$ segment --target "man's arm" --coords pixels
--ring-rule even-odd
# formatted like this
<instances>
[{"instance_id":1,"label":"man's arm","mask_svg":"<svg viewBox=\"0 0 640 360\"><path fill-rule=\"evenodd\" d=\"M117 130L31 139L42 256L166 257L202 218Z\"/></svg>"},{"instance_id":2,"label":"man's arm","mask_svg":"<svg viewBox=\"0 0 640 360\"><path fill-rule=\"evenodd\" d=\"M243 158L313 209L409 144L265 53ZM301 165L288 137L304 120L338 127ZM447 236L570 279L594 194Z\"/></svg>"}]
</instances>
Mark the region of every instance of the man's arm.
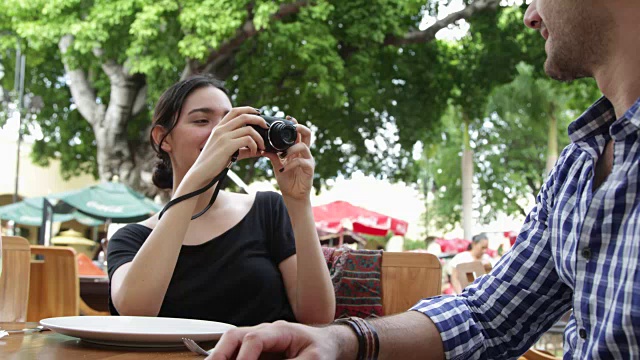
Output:
<instances>
[{"instance_id":1,"label":"man's arm","mask_svg":"<svg viewBox=\"0 0 640 360\"><path fill-rule=\"evenodd\" d=\"M247 360L256 360L264 353L278 353L289 359L297 359L356 360L358 348L358 341L355 334L347 325L332 325L319 328L279 321L272 324L264 324L249 328L237 328L226 332L215 348L213 354L206 359L219 360L228 360L237 358ZM380 341L379 359L401 359L442 360L444 356L441 339L438 331L428 317L414 311L372 320L371 324L376 328Z\"/></svg>"},{"instance_id":2,"label":"man's arm","mask_svg":"<svg viewBox=\"0 0 640 360\"><path fill-rule=\"evenodd\" d=\"M429 360L440 360L444 359L444 354L443 345L440 333L434 324L429 318L418 312L412 311L397 315L375 319L370 322L377 332L380 340L380 359L403 359L410 360L414 359Z\"/></svg>"}]
</instances>

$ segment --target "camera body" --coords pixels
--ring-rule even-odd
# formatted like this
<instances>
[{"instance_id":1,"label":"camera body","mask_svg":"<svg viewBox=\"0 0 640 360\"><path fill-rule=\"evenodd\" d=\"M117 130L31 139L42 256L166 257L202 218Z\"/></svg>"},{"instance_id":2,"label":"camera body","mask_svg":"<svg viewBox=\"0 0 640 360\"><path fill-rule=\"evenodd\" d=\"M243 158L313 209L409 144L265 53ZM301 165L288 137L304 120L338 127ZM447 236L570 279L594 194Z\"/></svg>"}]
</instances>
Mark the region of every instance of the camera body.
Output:
<instances>
[{"instance_id":1,"label":"camera body","mask_svg":"<svg viewBox=\"0 0 640 360\"><path fill-rule=\"evenodd\" d=\"M296 143L298 133L296 129L296 125L294 122L281 118L264 115L258 115L265 120L269 127L268 129L253 125L248 125L255 129L260 135L264 141L265 145L265 151L273 153L283 152Z\"/></svg>"}]
</instances>

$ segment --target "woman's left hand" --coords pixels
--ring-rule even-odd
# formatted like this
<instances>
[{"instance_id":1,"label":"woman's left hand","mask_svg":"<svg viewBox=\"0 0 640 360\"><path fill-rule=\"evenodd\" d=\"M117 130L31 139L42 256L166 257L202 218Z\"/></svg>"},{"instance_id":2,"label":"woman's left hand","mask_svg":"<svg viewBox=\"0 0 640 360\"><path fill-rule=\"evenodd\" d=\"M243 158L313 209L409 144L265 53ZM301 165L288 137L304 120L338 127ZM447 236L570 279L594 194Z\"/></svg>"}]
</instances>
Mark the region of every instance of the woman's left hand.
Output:
<instances>
[{"instance_id":1,"label":"woman's left hand","mask_svg":"<svg viewBox=\"0 0 640 360\"><path fill-rule=\"evenodd\" d=\"M274 153L265 153L264 156L268 158L272 164L275 176L283 196L296 200L309 200L313 182L315 163L310 151L311 131L306 126L298 124L297 120L287 115L287 119L297 124L296 127L298 133L298 137L295 144L281 154L281 157Z\"/></svg>"}]
</instances>

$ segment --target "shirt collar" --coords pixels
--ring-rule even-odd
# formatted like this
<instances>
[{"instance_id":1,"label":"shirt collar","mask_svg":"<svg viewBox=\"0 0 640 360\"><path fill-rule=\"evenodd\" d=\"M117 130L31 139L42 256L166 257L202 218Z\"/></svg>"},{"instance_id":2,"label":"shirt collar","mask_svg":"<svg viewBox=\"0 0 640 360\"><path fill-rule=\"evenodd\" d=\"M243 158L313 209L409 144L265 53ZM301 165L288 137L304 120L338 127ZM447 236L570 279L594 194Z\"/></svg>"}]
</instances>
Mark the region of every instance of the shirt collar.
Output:
<instances>
[{"instance_id":1,"label":"shirt collar","mask_svg":"<svg viewBox=\"0 0 640 360\"><path fill-rule=\"evenodd\" d=\"M608 133L611 125L615 118L615 112L612 104L606 97L602 97L597 101L577 119L570 124L568 128L569 137L574 144L585 140L591 137Z\"/></svg>"},{"instance_id":2,"label":"shirt collar","mask_svg":"<svg viewBox=\"0 0 640 360\"><path fill-rule=\"evenodd\" d=\"M613 138L617 141L622 140L629 134L640 130L640 97L625 113L622 117L614 122L611 126L611 134Z\"/></svg>"},{"instance_id":3,"label":"shirt collar","mask_svg":"<svg viewBox=\"0 0 640 360\"><path fill-rule=\"evenodd\" d=\"M616 120L615 111L610 101L606 97L602 97L576 120L570 124L568 130L570 139L574 143L582 142L597 135L609 134L616 140L620 140L630 133L640 130L640 97L625 113L621 118Z\"/></svg>"}]
</instances>

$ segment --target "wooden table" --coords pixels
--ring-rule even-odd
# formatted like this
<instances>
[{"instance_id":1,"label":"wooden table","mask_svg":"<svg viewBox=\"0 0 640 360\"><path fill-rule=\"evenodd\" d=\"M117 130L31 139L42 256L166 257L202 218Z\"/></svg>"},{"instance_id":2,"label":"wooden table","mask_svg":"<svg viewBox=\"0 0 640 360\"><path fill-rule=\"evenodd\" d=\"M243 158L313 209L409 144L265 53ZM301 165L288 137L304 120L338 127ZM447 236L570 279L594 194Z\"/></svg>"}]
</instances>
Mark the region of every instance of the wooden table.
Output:
<instances>
[{"instance_id":1,"label":"wooden table","mask_svg":"<svg viewBox=\"0 0 640 360\"><path fill-rule=\"evenodd\" d=\"M44 331L39 333L23 334L11 334L0 339L0 359L21 359L44 359L48 360L67 359L82 359L86 360L107 359L119 360L124 359L204 359L204 357L189 351L185 348L168 350L158 349L143 349L103 346L86 343L76 338L55 333L51 331ZM16 330L35 327L37 323L0 323L0 327L4 330ZM216 342L200 344L205 348L211 349Z\"/></svg>"}]
</instances>

